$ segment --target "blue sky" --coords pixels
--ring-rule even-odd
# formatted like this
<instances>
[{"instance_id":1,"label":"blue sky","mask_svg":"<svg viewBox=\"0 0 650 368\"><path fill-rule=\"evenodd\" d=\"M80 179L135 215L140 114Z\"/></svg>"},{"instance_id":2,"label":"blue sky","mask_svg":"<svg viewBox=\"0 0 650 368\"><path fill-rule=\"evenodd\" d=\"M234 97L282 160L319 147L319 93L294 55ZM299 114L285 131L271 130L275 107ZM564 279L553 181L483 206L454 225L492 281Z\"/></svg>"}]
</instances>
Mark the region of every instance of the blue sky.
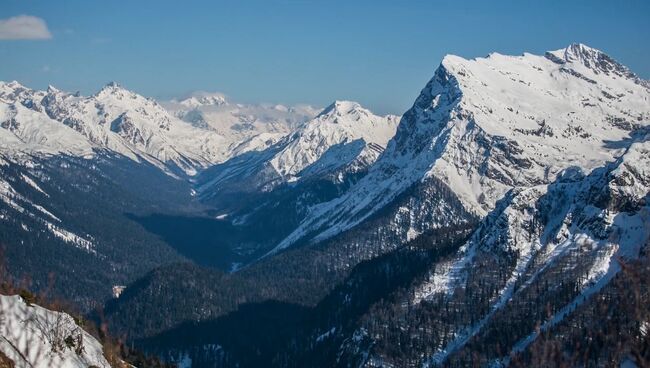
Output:
<instances>
[{"instance_id":1,"label":"blue sky","mask_svg":"<svg viewBox=\"0 0 650 368\"><path fill-rule=\"evenodd\" d=\"M195 90L220 91L241 102L306 103L324 106L336 98L356 100L378 112L401 113L410 106L445 54L451 53L467 57L483 56L493 51L507 54L538 53L563 47L572 42L581 42L603 50L645 78L650 78L650 0L499 1L354 1L269 0L209 1L105 1L1 0L0 19L26 15L43 19L46 29L40 40L0 39L0 80L17 80L33 88L45 88L49 83L66 90L92 93L112 79L144 95L162 98L181 96Z\"/></svg>"}]
</instances>

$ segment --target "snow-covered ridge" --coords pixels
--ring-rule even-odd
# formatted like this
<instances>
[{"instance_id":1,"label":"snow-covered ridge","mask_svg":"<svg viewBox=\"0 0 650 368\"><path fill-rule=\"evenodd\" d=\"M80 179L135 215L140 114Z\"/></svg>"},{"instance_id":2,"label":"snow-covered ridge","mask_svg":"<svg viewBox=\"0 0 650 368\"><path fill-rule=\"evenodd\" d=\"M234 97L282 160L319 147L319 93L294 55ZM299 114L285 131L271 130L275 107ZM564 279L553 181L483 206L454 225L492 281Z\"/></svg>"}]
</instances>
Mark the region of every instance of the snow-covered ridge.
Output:
<instances>
[{"instance_id":1,"label":"snow-covered ridge","mask_svg":"<svg viewBox=\"0 0 650 368\"><path fill-rule=\"evenodd\" d=\"M103 353L103 348L100 342L77 325L72 317L65 313L48 310L37 305L28 305L18 295L10 296L0 295L0 351L15 363L15 367L48 368L52 367L69 368L85 368L90 366L105 368L111 368Z\"/></svg>"},{"instance_id":2,"label":"snow-covered ridge","mask_svg":"<svg viewBox=\"0 0 650 368\"><path fill-rule=\"evenodd\" d=\"M63 92L52 86L45 91L33 90L14 81L9 83L0 82L0 147L5 152L49 154L67 154L84 157L92 157L99 151L119 154L137 161L147 161L170 173L179 172L192 176L204 168L246 151L264 149L297 126L315 115L316 111L309 107L259 106L241 105L228 102L222 94L197 93L184 100L165 103L165 107L154 100L130 91L113 82L108 84L91 96ZM273 135L270 137L256 138L260 135Z\"/></svg>"},{"instance_id":3,"label":"snow-covered ridge","mask_svg":"<svg viewBox=\"0 0 650 368\"><path fill-rule=\"evenodd\" d=\"M384 206L412 184L432 176L442 180L456 193L468 210L479 215L486 215L511 188L528 187L550 183L567 167L578 166L588 171L620 156L626 147L625 140L630 132L650 125L650 91L645 82L603 53L575 43L562 50L550 52L543 56L529 54L509 56L492 53L488 57L469 60L456 56L446 56L409 111L404 114L394 138L389 142L385 151L362 180L341 197L315 207L297 230L277 246L278 250L287 247L308 234L316 233L315 240L321 240L353 227Z\"/></svg>"},{"instance_id":4,"label":"snow-covered ridge","mask_svg":"<svg viewBox=\"0 0 650 368\"><path fill-rule=\"evenodd\" d=\"M94 95L88 97L64 92L50 86L47 91L32 90L14 82L0 84L0 109L2 146L6 149L20 152L53 154L64 153L80 156L91 156L97 151L110 151L137 160L146 160L162 168L175 167L189 174L195 173L196 169L221 160L225 157L223 138L213 131L197 128L172 116L157 102L127 90L114 83L109 83Z\"/></svg>"}]
</instances>

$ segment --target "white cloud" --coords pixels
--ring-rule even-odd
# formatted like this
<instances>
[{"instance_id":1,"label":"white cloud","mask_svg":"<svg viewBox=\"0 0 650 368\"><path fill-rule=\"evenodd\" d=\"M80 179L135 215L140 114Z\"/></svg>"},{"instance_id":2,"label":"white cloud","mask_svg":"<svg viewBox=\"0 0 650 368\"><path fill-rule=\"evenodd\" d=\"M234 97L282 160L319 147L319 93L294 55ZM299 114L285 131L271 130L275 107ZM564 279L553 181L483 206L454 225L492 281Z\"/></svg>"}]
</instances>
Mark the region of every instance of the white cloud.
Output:
<instances>
[{"instance_id":1,"label":"white cloud","mask_svg":"<svg viewBox=\"0 0 650 368\"><path fill-rule=\"evenodd\" d=\"M48 39L53 38L47 26L46 22L42 19L37 17L25 15L21 15L4 19L0 19L0 40L27 40Z\"/></svg>"}]
</instances>

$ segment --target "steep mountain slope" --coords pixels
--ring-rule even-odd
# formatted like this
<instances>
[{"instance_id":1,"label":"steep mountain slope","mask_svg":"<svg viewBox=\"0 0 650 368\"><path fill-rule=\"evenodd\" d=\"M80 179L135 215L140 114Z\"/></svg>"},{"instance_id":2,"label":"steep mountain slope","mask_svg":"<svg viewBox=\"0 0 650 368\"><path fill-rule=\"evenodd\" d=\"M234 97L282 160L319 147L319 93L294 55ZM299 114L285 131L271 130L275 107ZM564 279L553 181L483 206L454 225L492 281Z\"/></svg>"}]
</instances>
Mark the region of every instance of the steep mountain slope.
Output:
<instances>
[{"instance_id":1,"label":"steep mountain slope","mask_svg":"<svg viewBox=\"0 0 650 368\"><path fill-rule=\"evenodd\" d=\"M578 165L587 171L621 154L626 144L616 144L637 128L648 125L650 114L650 91L647 83L603 53L580 44L573 44L566 48L539 56L528 54L517 57L492 54L485 58L467 60L454 56L446 57L411 109L403 116L395 136L367 175L348 192L332 201L315 206L297 230L277 245L276 252L306 238L317 242L349 229L365 220L392 201L408 188L433 178L449 186L470 212L483 217L507 191L515 187L527 187L549 183L565 168ZM405 212L416 213L407 208Z\"/></svg>"},{"instance_id":2,"label":"steep mountain slope","mask_svg":"<svg viewBox=\"0 0 650 368\"><path fill-rule=\"evenodd\" d=\"M130 214L143 214L154 212L191 211L194 205L189 184L165 174L157 166L98 153L91 159L66 155L43 157L26 155L16 156L15 152L10 154L0 153L0 251L3 262L13 276L19 279L28 276L35 291L50 289L56 295L77 303L80 308L90 309L110 297L113 285L124 285L157 266L184 259L172 247L130 219Z\"/></svg>"},{"instance_id":3,"label":"steep mountain slope","mask_svg":"<svg viewBox=\"0 0 650 368\"><path fill-rule=\"evenodd\" d=\"M358 345L351 340L344 349L352 362L361 359L360 354L371 354L362 360L366 366L374 366L379 362L387 366L408 360L413 366L446 364L453 365L482 365L508 362L510 352L521 352L543 332L550 330L589 298L601 291L621 269L620 262L634 260L650 242L650 135L643 131L638 134L623 156L612 163L584 175L579 167L565 170L554 183L511 191L486 218L458 254L432 268L428 280L413 286L407 295L411 300L401 306L378 308L356 332ZM425 320L427 328L405 336L398 331L411 330ZM394 314L386 328L382 308L392 308ZM403 349L391 349L396 339L402 339Z\"/></svg>"},{"instance_id":4,"label":"steep mountain slope","mask_svg":"<svg viewBox=\"0 0 650 368\"><path fill-rule=\"evenodd\" d=\"M642 292L650 288L650 261L647 243L643 257L633 262L625 261L621 264L622 269L610 283L597 294L587 300L559 323L543 333L523 351L512 356L509 365L513 367L577 366L596 366L604 364L627 366L642 366L650 360L650 333L648 326L650 319L650 311L647 307L650 302L650 294Z\"/></svg>"},{"instance_id":5,"label":"steep mountain slope","mask_svg":"<svg viewBox=\"0 0 650 368\"><path fill-rule=\"evenodd\" d=\"M411 242L406 246L394 252L357 265L336 287L331 290L314 306L299 305L278 301L248 302L228 314L223 313L217 318L183 323L159 335L139 340L138 345L176 361L181 357L186 361L191 361L193 367L232 367L282 366L287 367L332 367L336 361L336 338L354 329L357 321L374 303L394 291L408 285L413 278L425 272L430 264L442 256L452 253L458 249L471 230L472 226L460 226L431 232ZM203 292L210 301L205 301L206 308L213 309L217 298L210 292ZM169 284L163 286L147 286L151 289L166 289Z\"/></svg>"}]
</instances>

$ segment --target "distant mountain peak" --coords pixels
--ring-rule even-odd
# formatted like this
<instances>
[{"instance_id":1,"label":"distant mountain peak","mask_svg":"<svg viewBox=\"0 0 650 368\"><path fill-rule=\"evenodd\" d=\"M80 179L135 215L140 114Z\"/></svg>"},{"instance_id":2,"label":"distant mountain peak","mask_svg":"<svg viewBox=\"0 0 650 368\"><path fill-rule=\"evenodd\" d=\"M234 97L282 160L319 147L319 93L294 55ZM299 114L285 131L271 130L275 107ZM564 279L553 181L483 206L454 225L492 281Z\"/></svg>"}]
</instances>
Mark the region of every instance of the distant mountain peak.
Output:
<instances>
[{"instance_id":1,"label":"distant mountain peak","mask_svg":"<svg viewBox=\"0 0 650 368\"><path fill-rule=\"evenodd\" d=\"M604 52L581 43L572 43L564 49L565 54L565 58L568 60L589 59L596 59L605 53Z\"/></svg>"},{"instance_id":2,"label":"distant mountain peak","mask_svg":"<svg viewBox=\"0 0 650 368\"><path fill-rule=\"evenodd\" d=\"M221 93L217 92L194 92L189 96L177 102L188 108L195 108L205 106L218 106L222 105L227 104L227 100L225 95Z\"/></svg>"},{"instance_id":3,"label":"distant mountain peak","mask_svg":"<svg viewBox=\"0 0 650 368\"><path fill-rule=\"evenodd\" d=\"M109 81L111 82L106 83L100 90L99 92L106 91L110 91L125 90L125 88L118 83L114 81Z\"/></svg>"},{"instance_id":4,"label":"distant mountain peak","mask_svg":"<svg viewBox=\"0 0 650 368\"><path fill-rule=\"evenodd\" d=\"M350 111L350 110L362 108L362 106L358 103L354 101L342 100L336 100L330 105L334 108L338 110L345 111L345 110Z\"/></svg>"},{"instance_id":5,"label":"distant mountain peak","mask_svg":"<svg viewBox=\"0 0 650 368\"><path fill-rule=\"evenodd\" d=\"M27 89L26 88L18 82L14 80L15 81L7 82L0 81L0 97L6 97L9 95L13 95L17 92L23 90Z\"/></svg>"},{"instance_id":6,"label":"distant mountain peak","mask_svg":"<svg viewBox=\"0 0 650 368\"><path fill-rule=\"evenodd\" d=\"M7 83L1 82L0 83L2 83L9 87L15 88L24 87L24 86L17 81L15 80L12 81Z\"/></svg>"},{"instance_id":7,"label":"distant mountain peak","mask_svg":"<svg viewBox=\"0 0 650 368\"><path fill-rule=\"evenodd\" d=\"M127 89L120 84L112 80L102 87L98 92L93 95L93 97L120 96L128 95L132 96L141 96L133 91Z\"/></svg>"}]
</instances>

